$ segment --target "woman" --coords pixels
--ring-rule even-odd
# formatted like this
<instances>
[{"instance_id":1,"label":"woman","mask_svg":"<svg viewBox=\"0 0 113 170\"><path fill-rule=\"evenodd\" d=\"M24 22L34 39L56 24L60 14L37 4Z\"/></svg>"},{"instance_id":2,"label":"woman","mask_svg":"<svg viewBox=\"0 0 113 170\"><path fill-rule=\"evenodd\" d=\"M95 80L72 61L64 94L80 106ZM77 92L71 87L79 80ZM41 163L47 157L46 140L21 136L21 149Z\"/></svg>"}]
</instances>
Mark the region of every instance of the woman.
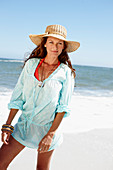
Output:
<instances>
[{"instance_id":1,"label":"woman","mask_svg":"<svg viewBox=\"0 0 113 170\"><path fill-rule=\"evenodd\" d=\"M3 144L0 150L0 169L6 170L11 161L27 146L28 147L37 149L38 153L37 170L49 170L51 157L54 149L62 143L62 136L59 131L58 128L63 118L69 115L69 104L72 94L74 87L75 69L73 69L67 52L72 52L78 49L80 45L78 42L70 41L66 40L67 31L63 26L59 25L49 25L46 29L45 33L40 35L30 35L30 38L34 44L38 45L33 51L28 59L25 61L23 69L13 92L12 97L8 106L10 110L9 116L6 122L2 127L2 138ZM22 113L19 118L18 121L14 127L10 124L19 110L22 110ZM5 135L7 136L5 139Z\"/></svg>"}]
</instances>

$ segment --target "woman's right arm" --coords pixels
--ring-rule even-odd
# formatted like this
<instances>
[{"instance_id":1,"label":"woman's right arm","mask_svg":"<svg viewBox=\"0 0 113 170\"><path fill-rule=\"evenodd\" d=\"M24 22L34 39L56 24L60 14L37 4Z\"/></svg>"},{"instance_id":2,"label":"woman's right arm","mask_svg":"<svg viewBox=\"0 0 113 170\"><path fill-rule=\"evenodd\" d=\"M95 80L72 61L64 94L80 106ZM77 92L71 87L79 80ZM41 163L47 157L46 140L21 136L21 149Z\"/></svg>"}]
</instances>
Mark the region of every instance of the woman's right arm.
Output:
<instances>
[{"instance_id":1,"label":"woman's right arm","mask_svg":"<svg viewBox=\"0 0 113 170\"><path fill-rule=\"evenodd\" d=\"M11 109L7 120L6 123L7 124L9 124L9 126L12 122L15 116L19 109Z\"/></svg>"},{"instance_id":2,"label":"woman's right arm","mask_svg":"<svg viewBox=\"0 0 113 170\"><path fill-rule=\"evenodd\" d=\"M25 101L23 101L22 94L23 96L23 92L24 80L26 79L26 75L27 69L31 66L29 65L30 61L27 61L20 75L16 85L13 91L11 99L9 105L8 103L8 108L10 111L8 118L6 122L6 124L10 125L16 114L17 114L18 110L23 110L23 105ZM2 134L2 141L4 144L8 144L9 139L11 134L11 132L9 132L3 131Z\"/></svg>"},{"instance_id":3,"label":"woman's right arm","mask_svg":"<svg viewBox=\"0 0 113 170\"><path fill-rule=\"evenodd\" d=\"M6 123L6 124L10 125L12 122L15 116L19 109L11 109L7 120ZM9 139L11 134L11 132L5 131L3 131L2 134L2 141L4 144L8 144Z\"/></svg>"}]
</instances>

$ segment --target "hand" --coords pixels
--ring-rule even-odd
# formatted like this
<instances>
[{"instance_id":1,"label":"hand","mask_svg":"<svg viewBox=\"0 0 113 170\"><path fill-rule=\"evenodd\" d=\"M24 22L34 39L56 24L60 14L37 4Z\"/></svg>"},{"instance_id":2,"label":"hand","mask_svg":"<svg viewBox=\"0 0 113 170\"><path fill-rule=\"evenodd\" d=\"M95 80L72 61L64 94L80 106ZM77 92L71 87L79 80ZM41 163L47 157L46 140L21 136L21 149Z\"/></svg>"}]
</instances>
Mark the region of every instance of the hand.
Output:
<instances>
[{"instance_id":1,"label":"hand","mask_svg":"<svg viewBox=\"0 0 113 170\"><path fill-rule=\"evenodd\" d=\"M9 144L9 140L11 133L12 132L3 131L1 135L1 139L4 144L8 145Z\"/></svg>"},{"instance_id":2,"label":"hand","mask_svg":"<svg viewBox=\"0 0 113 170\"><path fill-rule=\"evenodd\" d=\"M52 142L53 136L52 134L48 134L46 135L45 135L41 141L40 140L38 151L39 152L41 153L46 152L48 151L50 147Z\"/></svg>"}]
</instances>

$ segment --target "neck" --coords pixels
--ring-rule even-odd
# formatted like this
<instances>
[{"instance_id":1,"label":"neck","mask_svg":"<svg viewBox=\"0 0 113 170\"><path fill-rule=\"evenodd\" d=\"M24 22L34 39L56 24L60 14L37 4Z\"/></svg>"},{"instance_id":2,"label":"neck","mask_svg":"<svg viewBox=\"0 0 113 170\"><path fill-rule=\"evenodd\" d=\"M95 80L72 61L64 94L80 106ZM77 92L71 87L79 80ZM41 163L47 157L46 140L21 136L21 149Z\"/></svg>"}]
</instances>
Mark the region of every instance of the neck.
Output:
<instances>
[{"instance_id":1,"label":"neck","mask_svg":"<svg viewBox=\"0 0 113 170\"><path fill-rule=\"evenodd\" d=\"M58 57L56 58L52 57L48 57L48 55L47 55L44 60L44 61L50 65L54 64L58 64L58 60L59 62Z\"/></svg>"}]
</instances>

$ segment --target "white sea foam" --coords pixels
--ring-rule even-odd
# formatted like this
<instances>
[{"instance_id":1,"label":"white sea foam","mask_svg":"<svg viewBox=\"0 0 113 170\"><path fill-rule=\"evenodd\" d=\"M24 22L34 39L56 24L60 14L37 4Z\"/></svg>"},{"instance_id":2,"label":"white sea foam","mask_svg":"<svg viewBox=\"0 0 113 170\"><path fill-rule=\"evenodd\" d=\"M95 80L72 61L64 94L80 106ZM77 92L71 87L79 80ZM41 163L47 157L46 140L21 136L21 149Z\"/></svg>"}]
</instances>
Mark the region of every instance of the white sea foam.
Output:
<instances>
[{"instance_id":1,"label":"white sea foam","mask_svg":"<svg viewBox=\"0 0 113 170\"><path fill-rule=\"evenodd\" d=\"M77 96L82 96L80 95L86 96L90 96L103 97L112 97L113 95L113 91L109 90L101 90L103 89L97 90L90 90L82 88L81 89L79 88L75 88L75 93L76 91Z\"/></svg>"},{"instance_id":2,"label":"white sea foam","mask_svg":"<svg viewBox=\"0 0 113 170\"><path fill-rule=\"evenodd\" d=\"M22 60L10 59L6 59L2 60L0 58L0 62L25 62Z\"/></svg>"}]
</instances>

